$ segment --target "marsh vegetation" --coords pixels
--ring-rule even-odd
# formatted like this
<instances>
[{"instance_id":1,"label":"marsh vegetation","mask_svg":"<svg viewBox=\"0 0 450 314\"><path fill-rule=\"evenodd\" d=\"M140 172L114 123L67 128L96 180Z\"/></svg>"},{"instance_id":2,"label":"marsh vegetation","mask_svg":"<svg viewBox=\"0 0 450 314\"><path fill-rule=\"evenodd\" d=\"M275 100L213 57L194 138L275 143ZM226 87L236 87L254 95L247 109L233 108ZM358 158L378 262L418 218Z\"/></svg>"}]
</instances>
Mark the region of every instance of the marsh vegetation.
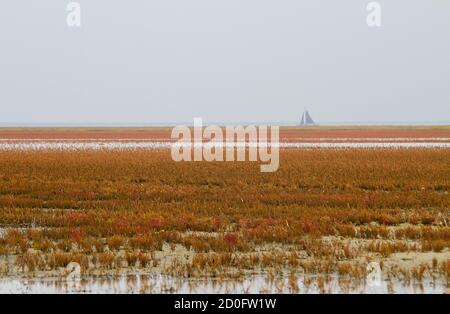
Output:
<instances>
[{"instance_id":1,"label":"marsh vegetation","mask_svg":"<svg viewBox=\"0 0 450 314\"><path fill-rule=\"evenodd\" d=\"M280 168L276 173L260 174L258 164L247 162L223 163L174 163L170 157L170 150L156 150L124 151L0 151L0 277L5 278L57 278L63 276L65 267L72 262L79 263L83 277L145 275L211 281L244 280L250 276L261 276L267 280L282 277L293 292L300 292L310 280L319 292L324 292L330 277L341 284L364 283L367 275L367 264L374 261L380 264L384 282L436 282L445 290L450 281L450 149L283 149L280 154Z\"/></svg>"}]
</instances>

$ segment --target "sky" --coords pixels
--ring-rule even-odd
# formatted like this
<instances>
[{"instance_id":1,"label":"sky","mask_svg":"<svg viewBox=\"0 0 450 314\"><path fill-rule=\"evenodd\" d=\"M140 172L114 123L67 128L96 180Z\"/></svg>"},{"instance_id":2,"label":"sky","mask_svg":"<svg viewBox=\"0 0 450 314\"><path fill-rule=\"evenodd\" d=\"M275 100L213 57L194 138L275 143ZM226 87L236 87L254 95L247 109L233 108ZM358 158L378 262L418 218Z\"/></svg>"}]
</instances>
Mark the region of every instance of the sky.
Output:
<instances>
[{"instance_id":1,"label":"sky","mask_svg":"<svg viewBox=\"0 0 450 314\"><path fill-rule=\"evenodd\" d=\"M236 123L243 122L298 123L305 107L318 123L450 123L450 0L379 0L382 10L381 27L369 27L366 22L368 0L109 0L79 0L81 7L81 27L67 27L66 0L15 1L0 1L0 124L176 124L192 122L194 117L202 117L205 123Z\"/></svg>"}]
</instances>

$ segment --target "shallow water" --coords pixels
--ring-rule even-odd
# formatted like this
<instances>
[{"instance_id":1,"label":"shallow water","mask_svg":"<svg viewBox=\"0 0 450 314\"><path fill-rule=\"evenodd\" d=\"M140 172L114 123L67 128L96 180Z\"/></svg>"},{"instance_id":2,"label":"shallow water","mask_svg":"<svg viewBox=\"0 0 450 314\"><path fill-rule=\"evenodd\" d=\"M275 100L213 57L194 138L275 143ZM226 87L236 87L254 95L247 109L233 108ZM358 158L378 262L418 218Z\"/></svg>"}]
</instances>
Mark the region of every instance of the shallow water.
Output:
<instances>
[{"instance_id":1,"label":"shallow water","mask_svg":"<svg viewBox=\"0 0 450 314\"><path fill-rule=\"evenodd\" d=\"M71 281L59 279L46 279L36 278L32 279L8 278L0 279L0 293L27 293L31 294L64 293L96 293L100 294L109 293L121 294L130 293L192 293L196 294L217 293L225 293L229 294L244 293L307 293L311 294L320 293L397 293L410 294L414 293L439 294L445 293L447 285L443 282L424 281L421 283L410 283L406 286L400 282L392 282L382 281L375 284L364 282L357 283L352 280L340 280L335 276L329 276L322 288L319 288L315 277L306 278L304 277L293 280L286 277L269 280L267 277L260 275L248 277L240 280L196 279L179 279L171 277L158 275L126 275L128 276L87 278Z\"/></svg>"},{"instance_id":2,"label":"shallow water","mask_svg":"<svg viewBox=\"0 0 450 314\"><path fill-rule=\"evenodd\" d=\"M0 150L9 151L26 151L49 150L124 150L145 149L149 150L154 149L168 149L174 146L186 146L191 144L184 144L169 142L137 141L126 141L122 140L112 141L38 141L34 140L20 141L14 141L2 140L0 143ZM349 149L356 148L450 148L450 142L433 141L428 142L424 141L396 141L392 139L389 142L384 139L370 139L373 141L363 141L359 142L351 141L342 141L342 139L335 139L335 141L329 139L329 142L324 141L314 142L293 142L267 143L268 146L284 148L303 148L305 149L318 148ZM205 143L204 142L203 147L229 147L233 148L240 147L257 147L259 143ZM194 147L198 147L197 143ZM261 146L265 145L259 144Z\"/></svg>"}]
</instances>

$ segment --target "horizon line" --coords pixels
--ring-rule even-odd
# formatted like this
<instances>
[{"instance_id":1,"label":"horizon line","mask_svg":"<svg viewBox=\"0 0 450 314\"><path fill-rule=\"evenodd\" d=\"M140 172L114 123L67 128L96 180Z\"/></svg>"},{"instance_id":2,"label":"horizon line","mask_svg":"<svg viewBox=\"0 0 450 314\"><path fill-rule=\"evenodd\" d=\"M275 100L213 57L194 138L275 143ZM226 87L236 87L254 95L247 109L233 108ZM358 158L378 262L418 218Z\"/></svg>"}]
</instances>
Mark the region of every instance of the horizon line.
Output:
<instances>
[{"instance_id":1,"label":"horizon line","mask_svg":"<svg viewBox=\"0 0 450 314\"><path fill-rule=\"evenodd\" d=\"M171 127L179 125L193 126L193 121L188 122L42 122L38 123L30 122L0 122L0 128L16 128L39 127L123 127ZM450 121L368 121L355 121L333 122L328 121L320 122L320 121L310 127L319 126L443 126L450 125ZM234 125L276 125L288 127L293 126L300 126L300 121L239 121L237 122L213 121L205 123L205 125L217 125L221 126Z\"/></svg>"}]
</instances>

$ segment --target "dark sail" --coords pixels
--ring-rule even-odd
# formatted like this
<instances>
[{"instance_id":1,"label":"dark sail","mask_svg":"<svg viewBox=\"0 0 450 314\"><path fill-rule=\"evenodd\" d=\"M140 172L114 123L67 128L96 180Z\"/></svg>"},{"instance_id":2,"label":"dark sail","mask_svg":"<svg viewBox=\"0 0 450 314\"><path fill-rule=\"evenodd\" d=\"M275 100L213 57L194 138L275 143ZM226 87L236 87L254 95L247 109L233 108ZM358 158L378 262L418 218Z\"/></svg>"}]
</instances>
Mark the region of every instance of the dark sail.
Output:
<instances>
[{"instance_id":1,"label":"dark sail","mask_svg":"<svg viewBox=\"0 0 450 314\"><path fill-rule=\"evenodd\" d=\"M313 120L307 110L305 113L306 124L315 124Z\"/></svg>"},{"instance_id":2,"label":"dark sail","mask_svg":"<svg viewBox=\"0 0 450 314\"><path fill-rule=\"evenodd\" d=\"M302 118L300 124L301 126L314 125L315 123L311 117L308 111L305 111L302 116Z\"/></svg>"}]
</instances>

